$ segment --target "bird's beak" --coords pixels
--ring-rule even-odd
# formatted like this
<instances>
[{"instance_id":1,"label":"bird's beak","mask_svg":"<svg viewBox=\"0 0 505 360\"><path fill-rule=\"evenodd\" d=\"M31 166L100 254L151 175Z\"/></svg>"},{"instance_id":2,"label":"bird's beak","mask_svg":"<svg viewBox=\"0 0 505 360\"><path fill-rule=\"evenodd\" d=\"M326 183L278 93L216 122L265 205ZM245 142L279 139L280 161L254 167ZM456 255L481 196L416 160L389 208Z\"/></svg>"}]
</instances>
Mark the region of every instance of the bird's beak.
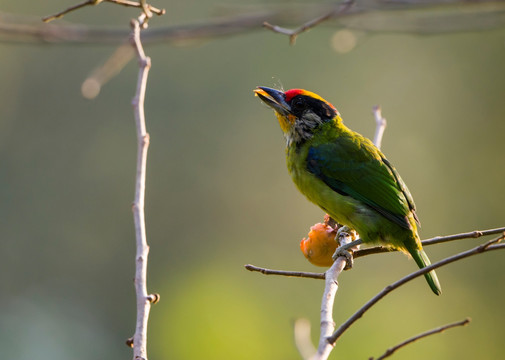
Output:
<instances>
[{"instance_id":1,"label":"bird's beak","mask_svg":"<svg viewBox=\"0 0 505 360\"><path fill-rule=\"evenodd\" d=\"M266 104L274 109L275 111L281 115L286 116L291 113L291 109L289 105L285 100L284 92L271 88L258 86L254 91L256 96L257 96Z\"/></svg>"}]
</instances>

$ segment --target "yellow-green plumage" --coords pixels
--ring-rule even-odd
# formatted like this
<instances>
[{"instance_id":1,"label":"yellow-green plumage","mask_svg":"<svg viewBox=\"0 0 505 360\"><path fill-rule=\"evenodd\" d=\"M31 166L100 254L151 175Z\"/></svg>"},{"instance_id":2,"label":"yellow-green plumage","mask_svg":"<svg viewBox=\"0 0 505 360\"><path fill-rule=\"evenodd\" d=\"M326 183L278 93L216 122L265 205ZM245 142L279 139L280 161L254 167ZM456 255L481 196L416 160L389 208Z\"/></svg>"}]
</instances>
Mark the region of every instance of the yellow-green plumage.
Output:
<instances>
[{"instance_id":1,"label":"yellow-green plumage","mask_svg":"<svg viewBox=\"0 0 505 360\"><path fill-rule=\"evenodd\" d=\"M274 109L287 141L287 166L294 182L300 191L311 201L319 206L335 220L356 230L364 243L376 243L408 253L412 256L420 268L429 265L429 261L422 248L417 229L417 217L415 213L415 206L411 195L398 173L371 141L344 126L337 110L330 104L316 94L304 90L296 89L285 92L260 86L256 92L261 99ZM433 292L438 295L441 291L435 272L432 271L424 276Z\"/></svg>"}]
</instances>

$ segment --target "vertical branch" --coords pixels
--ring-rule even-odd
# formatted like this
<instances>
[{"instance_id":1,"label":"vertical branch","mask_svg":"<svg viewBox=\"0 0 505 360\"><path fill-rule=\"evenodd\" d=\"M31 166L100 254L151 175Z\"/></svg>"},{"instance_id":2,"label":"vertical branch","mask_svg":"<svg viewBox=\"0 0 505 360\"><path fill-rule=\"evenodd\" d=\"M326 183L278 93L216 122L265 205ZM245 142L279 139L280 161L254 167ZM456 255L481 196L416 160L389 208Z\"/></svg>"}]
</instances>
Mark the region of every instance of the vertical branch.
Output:
<instances>
[{"instance_id":1,"label":"vertical branch","mask_svg":"<svg viewBox=\"0 0 505 360\"><path fill-rule=\"evenodd\" d=\"M131 32L130 41L138 58L139 68L136 91L132 102L135 120L138 145L135 193L134 201L132 205L136 242L136 266L134 282L136 294L137 316L134 336L126 341L127 345L133 347L133 360L147 360L147 325L151 305L159 301L159 294L147 294L147 261L149 250L146 238L146 231L144 211L147 154L149 143L149 135L146 130L144 108L144 103L148 73L151 66L151 59L145 55L140 37L140 28L146 28L148 19L152 16L153 11L160 15L165 14L164 10L157 9L149 5L146 0L134 2L128 0L104 0L106 1L126 6L143 8L143 12L138 18L131 21ZM46 17L42 20L48 22L61 17L68 13L90 5L99 5L103 0L87 0L54 15ZM96 79L92 79L83 85L83 89L90 97L98 94L100 84ZM113 62L108 62L109 70L100 72L100 79L106 77L111 68L117 70L115 62L123 60L114 58Z\"/></svg>"},{"instance_id":2,"label":"vertical branch","mask_svg":"<svg viewBox=\"0 0 505 360\"><path fill-rule=\"evenodd\" d=\"M338 289L338 277L344 269L346 265L346 257L340 256L327 271L325 274L325 287L322 299L321 310L320 337L317 352L310 360L323 360L328 358L335 344L327 341L327 338L332 335L335 328L335 324L333 320L333 306L336 293ZM341 231L337 236L339 237L339 244L344 245L352 241L352 235Z\"/></svg>"},{"instance_id":3,"label":"vertical branch","mask_svg":"<svg viewBox=\"0 0 505 360\"><path fill-rule=\"evenodd\" d=\"M317 352L311 359L312 360L327 359L335 344L331 344L327 341L327 337L331 336L335 328L335 324L333 320L333 306L336 293L338 289L338 283L337 278L343 270L346 264L346 257L339 257L325 274L325 288L322 299L321 312L320 337Z\"/></svg>"},{"instance_id":4,"label":"vertical branch","mask_svg":"<svg viewBox=\"0 0 505 360\"><path fill-rule=\"evenodd\" d=\"M134 111L138 142L137 165L135 196L134 202L132 207L134 219L136 238L136 262L135 285L137 304L137 316L135 333L133 337L133 344L134 360L147 360L147 327L148 319L151 303L155 302L159 299L159 295L148 295L147 290L147 260L149 249L146 238L146 232L144 212L145 185L147 152L149 144L149 135L146 130L144 111L144 102L146 87L148 73L151 65L150 58L145 55L140 38L140 30L139 21L132 19L132 32L131 41L137 55L139 63L139 70L136 93L132 101Z\"/></svg>"},{"instance_id":5,"label":"vertical branch","mask_svg":"<svg viewBox=\"0 0 505 360\"><path fill-rule=\"evenodd\" d=\"M374 139L373 141L377 148L381 149L382 138L387 124L386 119L382 117L381 110L381 106L377 105L373 107L373 113L376 123L376 128L375 132Z\"/></svg>"}]
</instances>

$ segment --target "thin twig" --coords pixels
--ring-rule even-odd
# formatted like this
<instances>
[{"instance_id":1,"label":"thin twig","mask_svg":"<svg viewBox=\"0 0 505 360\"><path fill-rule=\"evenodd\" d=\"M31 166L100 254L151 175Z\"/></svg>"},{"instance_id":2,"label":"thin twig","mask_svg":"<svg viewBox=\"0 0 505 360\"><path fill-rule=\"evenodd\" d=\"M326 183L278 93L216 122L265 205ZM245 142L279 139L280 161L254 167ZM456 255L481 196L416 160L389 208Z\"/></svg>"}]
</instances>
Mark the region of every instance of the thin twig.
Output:
<instances>
[{"instance_id":1,"label":"thin twig","mask_svg":"<svg viewBox=\"0 0 505 360\"><path fill-rule=\"evenodd\" d=\"M484 236L497 234L505 232L505 227L498 228L483 230L477 230L470 232L456 234L444 236L439 236L424 240L422 242L423 247L451 241L472 238L478 238ZM398 250L383 247L379 246L380 247L372 247L358 250L353 253L353 257L356 258L362 257L368 255L381 253L388 252L394 252Z\"/></svg>"},{"instance_id":2,"label":"thin twig","mask_svg":"<svg viewBox=\"0 0 505 360\"><path fill-rule=\"evenodd\" d=\"M113 3L119 5L130 7L142 8L146 15L149 13L151 17L153 12L158 15L163 15L166 11L163 9L158 9L148 4L146 4L145 0L141 1L141 3L125 0L88 0L81 3L72 6L64 10L53 15L47 16L41 19L45 22L49 22L61 18L65 15L69 13L84 7L89 6L94 6L99 4L103 2L108 2Z\"/></svg>"},{"instance_id":3,"label":"thin twig","mask_svg":"<svg viewBox=\"0 0 505 360\"><path fill-rule=\"evenodd\" d=\"M384 359L390 356L395 352L401 348L414 342L421 339L434 334L441 333L446 330L456 327L463 326L467 325L471 319L467 318L463 320L442 326L425 332L417 335L404 341L403 342L392 347L386 350L386 352L377 358L375 360L383 360ZM372 357L370 360L374 360Z\"/></svg>"},{"instance_id":4,"label":"thin twig","mask_svg":"<svg viewBox=\"0 0 505 360\"><path fill-rule=\"evenodd\" d=\"M104 0L89 0L72 6L64 10L53 15L47 16L42 18L42 21L47 22L54 21L52 20L58 19L71 12L77 10L86 6L91 6L96 5L102 2Z\"/></svg>"},{"instance_id":5,"label":"thin twig","mask_svg":"<svg viewBox=\"0 0 505 360\"><path fill-rule=\"evenodd\" d=\"M149 4L148 3L147 5L145 0L140 3L134 1L122 0L105 0L105 1L128 7L131 7L142 8L144 13L146 13L146 11L151 13L150 16L151 17L153 13L157 15L163 15L167 12L166 11L165 9L159 9Z\"/></svg>"},{"instance_id":6,"label":"thin twig","mask_svg":"<svg viewBox=\"0 0 505 360\"><path fill-rule=\"evenodd\" d=\"M391 284L386 287L371 299L357 311L332 334L327 340L330 344L334 344L347 329L356 321L363 316L363 314L379 301L392 291L408 282L437 268L470 256L493 250L505 249L505 244L494 244L504 239L503 235L474 248L449 257L435 263L410 274L392 284Z\"/></svg>"},{"instance_id":7,"label":"thin twig","mask_svg":"<svg viewBox=\"0 0 505 360\"><path fill-rule=\"evenodd\" d=\"M351 6L354 2L354 0L344 0L339 6L327 13L321 16L311 20L305 23L299 27L293 30L270 24L269 22L264 22L263 25L266 28L272 31L289 36L290 45L294 45L295 42L298 35L314 27L327 20L337 16L346 12Z\"/></svg>"},{"instance_id":8,"label":"thin twig","mask_svg":"<svg viewBox=\"0 0 505 360\"><path fill-rule=\"evenodd\" d=\"M325 274L323 273L304 272L296 271L291 271L275 270L254 266L256 265L247 264L243 266L248 270L254 272L259 272L265 275L277 275L291 277L313 278L314 279L325 279Z\"/></svg>"},{"instance_id":9,"label":"thin twig","mask_svg":"<svg viewBox=\"0 0 505 360\"><path fill-rule=\"evenodd\" d=\"M138 147L137 158L137 170L135 194L135 199L132 207L133 211L135 227L137 249L136 254L136 263L135 284L137 304L137 316L135 333L133 337L133 346L134 360L140 359L147 360L147 325L151 304L159 300L159 295L148 295L147 288L147 260L149 249L146 238L146 231L144 213L146 166L147 152L149 144L149 135L146 131L145 117L144 112L144 101L148 74L151 64L150 58L145 55L140 38L140 28L139 21L132 19L132 34L131 41L137 55L139 63L139 70L136 93L132 102L134 109L135 120L137 132Z\"/></svg>"},{"instance_id":10,"label":"thin twig","mask_svg":"<svg viewBox=\"0 0 505 360\"><path fill-rule=\"evenodd\" d=\"M439 236L425 240L423 241L423 245L431 245L450 241L469 238L478 238L484 236L497 234L505 232L505 227L501 227L499 228L489 229L480 231L480 230L446 236Z\"/></svg>"},{"instance_id":11,"label":"thin twig","mask_svg":"<svg viewBox=\"0 0 505 360\"><path fill-rule=\"evenodd\" d=\"M373 113L376 123L376 128L373 142L374 142L375 146L380 149L381 147L382 140L383 136L387 123L386 119L382 117L381 110L380 106L377 105L373 107Z\"/></svg>"}]
</instances>

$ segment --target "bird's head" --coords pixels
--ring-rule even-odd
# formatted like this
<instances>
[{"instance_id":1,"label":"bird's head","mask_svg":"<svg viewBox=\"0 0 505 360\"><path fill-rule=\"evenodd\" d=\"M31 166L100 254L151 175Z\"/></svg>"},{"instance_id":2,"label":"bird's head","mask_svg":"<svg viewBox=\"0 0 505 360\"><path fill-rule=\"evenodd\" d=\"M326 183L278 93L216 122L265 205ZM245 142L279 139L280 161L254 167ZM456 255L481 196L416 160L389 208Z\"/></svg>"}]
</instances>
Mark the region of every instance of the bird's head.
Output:
<instances>
[{"instance_id":1,"label":"bird's head","mask_svg":"<svg viewBox=\"0 0 505 360\"><path fill-rule=\"evenodd\" d=\"M294 142L298 144L310 139L322 124L329 122L340 122L341 120L339 113L333 105L314 93L301 89L292 89L285 92L267 87L258 87L253 91L260 99L274 110L278 119L281 128L287 140L288 144Z\"/></svg>"}]
</instances>

